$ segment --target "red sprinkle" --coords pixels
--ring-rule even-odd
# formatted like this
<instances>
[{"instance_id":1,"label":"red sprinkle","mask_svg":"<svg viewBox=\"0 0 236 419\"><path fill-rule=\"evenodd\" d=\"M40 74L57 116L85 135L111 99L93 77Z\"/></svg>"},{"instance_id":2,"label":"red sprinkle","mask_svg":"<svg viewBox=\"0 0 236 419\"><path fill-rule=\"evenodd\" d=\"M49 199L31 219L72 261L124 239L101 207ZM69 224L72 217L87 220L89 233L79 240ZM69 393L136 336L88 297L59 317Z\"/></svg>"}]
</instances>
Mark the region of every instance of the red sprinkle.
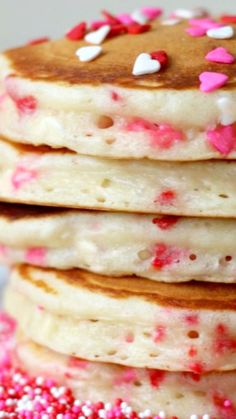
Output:
<instances>
[{"instance_id":1,"label":"red sprinkle","mask_svg":"<svg viewBox=\"0 0 236 419\"><path fill-rule=\"evenodd\" d=\"M109 12L105 10L104 11L103 9L102 14L110 25L116 25L121 23L120 20L113 15Z\"/></svg>"},{"instance_id":2,"label":"red sprinkle","mask_svg":"<svg viewBox=\"0 0 236 419\"><path fill-rule=\"evenodd\" d=\"M165 371L160 370L148 369L147 371L149 375L150 382L153 387L158 388L163 381L164 381L165 377Z\"/></svg>"},{"instance_id":3,"label":"red sprinkle","mask_svg":"<svg viewBox=\"0 0 236 419\"><path fill-rule=\"evenodd\" d=\"M161 269L164 267L176 262L180 259L181 255L181 250L171 246L167 247L164 243L160 243L155 246L155 256L152 262L152 266L157 269Z\"/></svg>"},{"instance_id":4,"label":"red sprinkle","mask_svg":"<svg viewBox=\"0 0 236 419\"><path fill-rule=\"evenodd\" d=\"M176 199L176 193L172 190L165 190L156 198L154 202L159 204L163 206L173 206Z\"/></svg>"},{"instance_id":5,"label":"red sprinkle","mask_svg":"<svg viewBox=\"0 0 236 419\"><path fill-rule=\"evenodd\" d=\"M80 23L71 29L66 33L66 36L69 40L76 41L83 39L86 33L87 27L87 26L86 22L82 22Z\"/></svg>"},{"instance_id":6,"label":"red sprinkle","mask_svg":"<svg viewBox=\"0 0 236 419\"><path fill-rule=\"evenodd\" d=\"M22 98L16 99L15 100L16 105L20 113L21 114L25 114L30 115L34 113L37 107L37 99L32 96L27 96Z\"/></svg>"},{"instance_id":7,"label":"red sprinkle","mask_svg":"<svg viewBox=\"0 0 236 419\"><path fill-rule=\"evenodd\" d=\"M151 55L152 59L154 59L158 61L159 61L159 62L163 68L167 66L169 59L167 54L164 50L160 50L158 51L152 52Z\"/></svg>"},{"instance_id":8,"label":"red sprinkle","mask_svg":"<svg viewBox=\"0 0 236 419\"><path fill-rule=\"evenodd\" d=\"M46 37L40 37L42 38L37 38L29 41L27 44L28 45L36 45L48 42L50 41L50 38Z\"/></svg>"},{"instance_id":9,"label":"red sprinkle","mask_svg":"<svg viewBox=\"0 0 236 419\"><path fill-rule=\"evenodd\" d=\"M191 347L190 348L188 352L189 357L195 357L197 354L197 349L193 346Z\"/></svg>"},{"instance_id":10,"label":"red sprinkle","mask_svg":"<svg viewBox=\"0 0 236 419\"><path fill-rule=\"evenodd\" d=\"M135 23L127 27L128 33L130 34L134 34L134 35L143 33L149 31L151 29L151 25L149 24L141 24Z\"/></svg>"},{"instance_id":11,"label":"red sprinkle","mask_svg":"<svg viewBox=\"0 0 236 419\"><path fill-rule=\"evenodd\" d=\"M111 26L110 33L109 31L108 38L111 38L115 36L122 35L126 33L127 33L127 27L125 25L118 23L120 24L118 24Z\"/></svg>"},{"instance_id":12,"label":"red sprinkle","mask_svg":"<svg viewBox=\"0 0 236 419\"><path fill-rule=\"evenodd\" d=\"M236 349L236 338L232 338L229 333L228 327L226 325L222 324L218 324L216 327L216 337L214 345L214 349L217 354L223 354L229 351L235 351Z\"/></svg>"},{"instance_id":13,"label":"red sprinkle","mask_svg":"<svg viewBox=\"0 0 236 419\"><path fill-rule=\"evenodd\" d=\"M236 15L223 15L220 17L220 21L223 23L227 24L232 23L236 23Z\"/></svg>"},{"instance_id":14,"label":"red sprinkle","mask_svg":"<svg viewBox=\"0 0 236 419\"><path fill-rule=\"evenodd\" d=\"M162 230L166 230L170 229L178 222L179 218L180 217L174 216L164 216L161 218L154 218L152 221L152 223L156 225Z\"/></svg>"},{"instance_id":15,"label":"red sprinkle","mask_svg":"<svg viewBox=\"0 0 236 419\"><path fill-rule=\"evenodd\" d=\"M158 327L157 325L154 331L153 337L153 341L156 343L162 342L165 338L166 334L166 330L165 326L159 325Z\"/></svg>"},{"instance_id":16,"label":"red sprinkle","mask_svg":"<svg viewBox=\"0 0 236 419\"><path fill-rule=\"evenodd\" d=\"M196 363L189 364L189 369L194 373L198 375L202 374L204 371L203 365L199 362L194 362Z\"/></svg>"}]
</instances>

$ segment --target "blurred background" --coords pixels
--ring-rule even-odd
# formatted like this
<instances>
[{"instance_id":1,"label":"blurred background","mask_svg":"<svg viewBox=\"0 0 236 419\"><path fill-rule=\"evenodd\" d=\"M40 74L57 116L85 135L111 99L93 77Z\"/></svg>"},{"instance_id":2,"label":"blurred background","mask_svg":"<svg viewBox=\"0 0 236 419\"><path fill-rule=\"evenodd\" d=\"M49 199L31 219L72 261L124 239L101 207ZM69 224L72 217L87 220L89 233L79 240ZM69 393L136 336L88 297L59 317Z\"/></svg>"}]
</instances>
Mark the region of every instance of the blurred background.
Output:
<instances>
[{"instance_id":1,"label":"blurred background","mask_svg":"<svg viewBox=\"0 0 236 419\"><path fill-rule=\"evenodd\" d=\"M99 16L100 9L108 9L113 12L128 12L144 5L149 6L153 5L165 8L167 14L177 8L189 8L199 6L203 6L211 9L214 13L227 12L236 13L236 3L232 0L217 1L215 0L206 0L201 3L196 0L164 0L160 1L152 0L130 0L122 1L100 0L4 0L0 0L0 14L1 18L0 31L0 49L8 48L12 46L23 44L30 39L40 36L61 37L65 32L69 28L81 20L90 20Z\"/></svg>"}]
</instances>

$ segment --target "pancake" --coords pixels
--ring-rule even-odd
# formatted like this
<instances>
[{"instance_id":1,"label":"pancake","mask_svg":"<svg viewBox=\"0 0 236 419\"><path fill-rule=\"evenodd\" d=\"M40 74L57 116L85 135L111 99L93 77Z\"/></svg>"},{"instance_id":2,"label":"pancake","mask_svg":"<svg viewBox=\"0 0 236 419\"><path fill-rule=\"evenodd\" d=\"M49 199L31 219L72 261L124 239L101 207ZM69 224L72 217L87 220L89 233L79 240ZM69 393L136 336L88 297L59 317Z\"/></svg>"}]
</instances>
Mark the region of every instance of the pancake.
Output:
<instances>
[{"instance_id":1,"label":"pancake","mask_svg":"<svg viewBox=\"0 0 236 419\"><path fill-rule=\"evenodd\" d=\"M29 146L18 146L0 139L0 200L10 202L91 209L114 210L118 211L152 213L194 216L203 216L236 217L236 198L235 189L236 165L234 161L182 163L158 162L143 160L136 161L132 160L125 161L104 159L79 155L65 150L56 151L49 148L40 148Z\"/></svg>"},{"instance_id":2,"label":"pancake","mask_svg":"<svg viewBox=\"0 0 236 419\"><path fill-rule=\"evenodd\" d=\"M217 419L232 419L236 416L235 371L226 373L212 373L197 377L196 375L189 373L172 373L159 370L138 369L108 364L87 361L71 357L63 356L34 343L20 334L17 344L15 355L16 365L28 370L30 374L39 375L45 378L55 379L60 383L71 388L76 398L80 400L88 400L95 402L102 400L107 403L119 398L125 401L137 411L144 411L149 408L153 414L163 410L168 417L178 417L182 419L189 419L192 414L202 415L207 414Z\"/></svg>"},{"instance_id":3,"label":"pancake","mask_svg":"<svg viewBox=\"0 0 236 419\"><path fill-rule=\"evenodd\" d=\"M93 361L107 362L135 367L161 369L169 371L187 371L200 374L205 372L232 370L236 368L236 287L231 285L202 284L198 283L180 284L167 284L129 277L120 279L104 277L78 270L60 271L32 267L23 265L13 270L5 301L6 310L19 321L19 328L32 340L57 352Z\"/></svg>"},{"instance_id":4,"label":"pancake","mask_svg":"<svg viewBox=\"0 0 236 419\"><path fill-rule=\"evenodd\" d=\"M46 207L35 207L0 203L0 263L4 264L29 263L33 265L63 269L80 268L107 276L115 276L134 275L158 281L173 282L183 282L195 279L196 280L229 283L236 283L236 249L235 245L236 223L235 219L208 219L134 214L114 213L74 210Z\"/></svg>"},{"instance_id":5,"label":"pancake","mask_svg":"<svg viewBox=\"0 0 236 419\"><path fill-rule=\"evenodd\" d=\"M136 36L128 34L107 39L103 45L103 54L92 62L81 63L76 56L76 51L81 47L88 45L85 41L75 42L66 39L13 49L2 54L0 58L1 101L0 124L0 133L11 140L38 145L45 144L54 147L66 147L79 153L103 157L136 159L146 157L157 160L177 160L182 161L218 158L236 158L235 137L231 148L223 152L209 141L207 131L221 124L232 124L236 122L235 90L236 80L235 74L236 64L222 64L206 61L205 56L217 47L226 48L231 54L236 55L236 38L217 40L206 36L194 38L185 32L189 24L185 22L172 26L166 26L157 22L152 24L151 30ZM164 49L169 57L169 64L158 73L139 76L132 76L133 65L138 55L144 52L149 53ZM199 77L201 72L220 72L229 77L228 85L207 95L199 90Z\"/></svg>"}]
</instances>

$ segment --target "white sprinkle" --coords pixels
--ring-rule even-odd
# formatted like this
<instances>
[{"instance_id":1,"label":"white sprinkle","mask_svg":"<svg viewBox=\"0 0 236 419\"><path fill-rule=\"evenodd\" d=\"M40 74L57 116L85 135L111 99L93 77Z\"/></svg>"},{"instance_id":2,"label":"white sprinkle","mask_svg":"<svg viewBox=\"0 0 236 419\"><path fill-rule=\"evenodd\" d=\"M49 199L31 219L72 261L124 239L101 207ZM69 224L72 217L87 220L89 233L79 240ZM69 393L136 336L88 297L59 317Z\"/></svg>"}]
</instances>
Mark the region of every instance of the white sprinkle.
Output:
<instances>
[{"instance_id":1,"label":"white sprinkle","mask_svg":"<svg viewBox=\"0 0 236 419\"><path fill-rule=\"evenodd\" d=\"M43 414L42 417L42 419L49 419L49 416L47 414ZM57 419L58 419L58 418L57 417Z\"/></svg>"},{"instance_id":2,"label":"white sprinkle","mask_svg":"<svg viewBox=\"0 0 236 419\"><path fill-rule=\"evenodd\" d=\"M83 47L79 48L76 52L76 56L80 59L81 62L88 62L92 61L99 56L102 52L102 47L100 46L89 46L87 47Z\"/></svg>"},{"instance_id":3,"label":"white sprinkle","mask_svg":"<svg viewBox=\"0 0 236 419\"><path fill-rule=\"evenodd\" d=\"M7 416L7 412L2 411L1 413L0 411L0 418L6 418Z\"/></svg>"},{"instance_id":4,"label":"white sprinkle","mask_svg":"<svg viewBox=\"0 0 236 419\"><path fill-rule=\"evenodd\" d=\"M82 411L85 417L89 417L92 413L92 411L89 407L85 406L83 406L82 409Z\"/></svg>"},{"instance_id":5,"label":"white sprinkle","mask_svg":"<svg viewBox=\"0 0 236 419\"><path fill-rule=\"evenodd\" d=\"M141 53L137 58L134 65L132 75L137 76L148 74L152 74L157 72L161 69L161 65L158 60L152 59L150 54L145 53Z\"/></svg>"},{"instance_id":6,"label":"white sprinkle","mask_svg":"<svg viewBox=\"0 0 236 419\"><path fill-rule=\"evenodd\" d=\"M162 25L169 26L173 26L181 22L181 20L177 18L168 18L170 19L163 20L161 23Z\"/></svg>"},{"instance_id":7,"label":"white sprinkle","mask_svg":"<svg viewBox=\"0 0 236 419\"><path fill-rule=\"evenodd\" d=\"M47 409L47 413L50 413L48 414L53 413L54 410L52 406L49 406Z\"/></svg>"},{"instance_id":8,"label":"white sprinkle","mask_svg":"<svg viewBox=\"0 0 236 419\"><path fill-rule=\"evenodd\" d=\"M106 403L104 407L106 408L104 409L108 411L111 410L112 406L112 404L110 403Z\"/></svg>"},{"instance_id":9,"label":"white sprinkle","mask_svg":"<svg viewBox=\"0 0 236 419\"><path fill-rule=\"evenodd\" d=\"M83 416L79 416L79 419L87 419Z\"/></svg>"},{"instance_id":10,"label":"white sprinkle","mask_svg":"<svg viewBox=\"0 0 236 419\"><path fill-rule=\"evenodd\" d=\"M56 419L63 419L63 414L57 414Z\"/></svg>"},{"instance_id":11,"label":"white sprinkle","mask_svg":"<svg viewBox=\"0 0 236 419\"><path fill-rule=\"evenodd\" d=\"M142 24L146 24L148 21L148 19L146 15L144 15L144 13L139 9L137 10L136 10L131 14L131 18L136 22L142 25Z\"/></svg>"},{"instance_id":12,"label":"white sprinkle","mask_svg":"<svg viewBox=\"0 0 236 419\"><path fill-rule=\"evenodd\" d=\"M150 409L146 409L143 413L144 417L147 418L145 417L150 417L152 414Z\"/></svg>"},{"instance_id":13,"label":"white sprinkle","mask_svg":"<svg viewBox=\"0 0 236 419\"><path fill-rule=\"evenodd\" d=\"M103 419L107 418L106 417L106 411L104 409L100 409L98 412L99 417Z\"/></svg>"},{"instance_id":14,"label":"white sprinkle","mask_svg":"<svg viewBox=\"0 0 236 419\"><path fill-rule=\"evenodd\" d=\"M220 121L221 125L225 126L233 124L235 121L235 114L233 111L233 104L232 99L226 96L222 96L217 99L217 104L219 109L221 113L219 123Z\"/></svg>"},{"instance_id":15,"label":"white sprinkle","mask_svg":"<svg viewBox=\"0 0 236 419\"><path fill-rule=\"evenodd\" d=\"M190 419L198 419L198 415L193 414L193 415L190 416Z\"/></svg>"},{"instance_id":16,"label":"white sprinkle","mask_svg":"<svg viewBox=\"0 0 236 419\"><path fill-rule=\"evenodd\" d=\"M174 11L173 15L176 17L183 19L190 19L202 17L206 13L205 9L200 8L190 9L182 9L182 8Z\"/></svg>"},{"instance_id":17,"label":"white sprinkle","mask_svg":"<svg viewBox=\"0 0 236 419\"><path fill-rule=\"evenodd\" d=\"M42 386L42 385L44 382L44 378L42 377L37 377L36 382L36 383L38 386Z\"/></svg>"},{"instance_id":18,"label":"white sprinkle","mask_svg":"<svg viewBox=\"0 0 236 419\"><path fill-rule=\"evenodd\" d=\"M204 414L202 418L203 419L210 419L210 416L208 414Z\"/></svg>"},{"instance_id":19,"label":"white sprinkle","mask_svg":"<svg viewBox=\"0 0 236 419\"><path fill-rule=\"evenodd\" d=\"M209 29L207 32L207 36L211 38L218 39L229 39L233 37L234 35L234 30L232 26L222 26L224 27Z\"/></svg>"},{"instance_id":20,"label":"white sprinkle","mask_svg":"<svg viewBox=\"0 0 236 419\"><path fill-rule=\"evenodd\" d=\"M166 415L164 411L160 411L158 415L161 419L166 419Z\"/></svg>"},{"instance_id":21,"label":"white sprinkle","mask_svg":"<svg viewBox=\"0 0 236 419\"><path fill-rule=\"evenodd\" d=\"M84 37L85 41L92 44L99 45L105 40L111 29L111 26L109 25L105 25L103 26L97 30L89 33Z\"/></svg>"},{"instance_id":22,"label":"white sprinkle","mask_svg":"<svg viewBox=\"0 0 236 419\"><path fill-rule=\"evenodd\" d=\"M77 399L74 401L74 405L77 406L81 406L81 401Z\"/></svg>"}]
</instances>

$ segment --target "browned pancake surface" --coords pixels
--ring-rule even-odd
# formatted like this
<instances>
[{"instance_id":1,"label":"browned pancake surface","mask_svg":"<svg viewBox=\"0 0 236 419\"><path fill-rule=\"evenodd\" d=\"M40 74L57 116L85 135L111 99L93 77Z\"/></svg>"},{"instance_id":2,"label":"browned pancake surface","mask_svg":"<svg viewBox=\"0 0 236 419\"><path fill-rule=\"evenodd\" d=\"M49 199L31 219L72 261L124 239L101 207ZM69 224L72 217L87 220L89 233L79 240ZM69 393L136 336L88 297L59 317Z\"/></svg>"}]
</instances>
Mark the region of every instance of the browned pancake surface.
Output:
<instances>
[{"instance_id":1,"label":"browned pancake surface","mask_svg":"<svg viewBox=\"0 0 236 419\"><path fill-rule=\"evenodd\" d=\"M82 64L75 55L76 50L80 47L88 44L84 42L75 42L64 39L34 46L28 46L10 50L5 53L11 63L13 74L34 80L41 80L53 82L64 82L74 84L81 84L85 83L95 85L102 83L111 83L131 87L160 88L172 88L177 89L199 87L199 75L204 71L215 71L222 72L231 77L227 87L235 86L236 80L236 64L231 65L210 63L205 60L206 54L214 48L223 46L236 56L236 35L233 39L225 40L212 39L206 36L198 38L193 38L185 32L188 23L181 23L174 26L166 26L156 23L152 25L152 30L146 33L138 35L121 35L105 41L103 45L104 54L92 62ZM132 76L132 70L135 59L142 52L152 52L158 50L165 50L171 59L167 68L155 74L136 77Z\"/></svg>"},{"instance_id":2,"label":"browned pancake surface","mask_svg":"<svg viewBox=\"0 0 236 419\"><path fill-rule=\"evenodd\" d=\"M43 278L39 279L38 271L56 275L57 280L68 284L74 287L76 293L76 287L86 289L92 292L106 295L113 298L120 299L128 298L132 297L141 298L154 304L176 308L196 309L227 310L236 310L236 286L232 285L194 282L177 284L166 284L134 277L129 277L119 278L103 276L76 269L63 271L52 269L40 268L35 268L28 265L22 265L17 268L23 280L34 283L33 284L48 293L57 294L57 290L47 284Z\"/></svg>"}]
</instances>

